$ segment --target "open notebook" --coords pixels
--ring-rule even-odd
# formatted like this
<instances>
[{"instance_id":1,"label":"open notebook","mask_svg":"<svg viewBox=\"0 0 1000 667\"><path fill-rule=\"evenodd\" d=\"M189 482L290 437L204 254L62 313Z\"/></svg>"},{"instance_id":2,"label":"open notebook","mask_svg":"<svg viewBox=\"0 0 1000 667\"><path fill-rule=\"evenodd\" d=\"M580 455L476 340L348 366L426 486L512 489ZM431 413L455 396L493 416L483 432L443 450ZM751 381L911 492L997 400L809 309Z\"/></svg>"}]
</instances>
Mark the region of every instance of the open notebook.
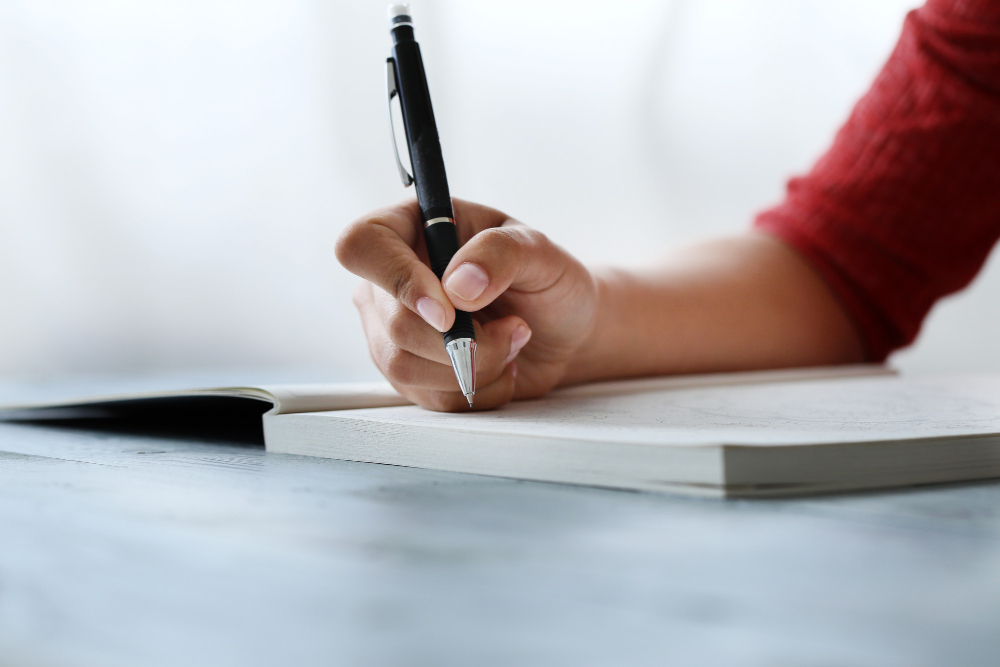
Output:
<instances>
[{"instance_id":1,"label":"open notebook","mask_svg":"<svg viewBox=\"0 0 1000 667\"><path fill-rule=\"evenodd\" d=\"M731 497L792 495L1000 477L1000 376L910 378L897 376L878 366L850 367L658 378L595 384L556 391L542 400L515 403L496 411L461 414L438 414L408 404L387 385L333 385L267 386L106 397L10 408L0 414L6 420L93 419L109 418L190 420L208 427L238 419L259 423L261 414L267 451L544 481Z\"/></svg>"}]
</instances>

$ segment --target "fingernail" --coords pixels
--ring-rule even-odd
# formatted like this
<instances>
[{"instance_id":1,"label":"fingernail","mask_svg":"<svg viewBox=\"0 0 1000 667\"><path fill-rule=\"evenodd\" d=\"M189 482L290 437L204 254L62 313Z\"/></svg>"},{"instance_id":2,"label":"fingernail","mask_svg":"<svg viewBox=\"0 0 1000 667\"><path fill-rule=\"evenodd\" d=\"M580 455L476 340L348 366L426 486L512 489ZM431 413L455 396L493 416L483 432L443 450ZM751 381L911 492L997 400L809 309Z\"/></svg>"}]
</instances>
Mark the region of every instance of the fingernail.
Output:
<instances>
[{"instance_id":1,"label":"fingernail","mask_svg":"<svg viewBox=\"0 0 1000 667\"><path fill-rule=\"evenodd\" d=\"M517 355L530 339L531 335L531 330L523 324L519 324L512 333L511 339L510 350L504 364L505 365L511 362Z\"/></svg>"},{"instance_id":2,"label":"fingernail","mask_svg":"<svg viewBox=\"0 0 1000 667\"><path fill-rule=\"evenodd\" d=\"M472 263L463 263L449 276L445 283L445 287L464 300L473 301L481 295L488 285L489 279L485 271L477 265Z\"/></svg>"},{"instance_id":3,"label":"fingernail","mask_svg":"<svg viewBox=\"0 0 1000 667\"><path fill-rule=\"evenodd\" d=\"M422 297L416 301L416 308L421 317L429 324L437 330L443 332L445 328L446 313L443 307L435 300L429 297Z\"/></svg>"},{"instance_id":4,"label":"fingernail","mask_svg":"<svg viewBox=\"0 0 1000 667\"><path fill-rule=\"evenodd\" d=\"M518 368L516 362L512 363L511 368L512 379L516 379L518 375Z\"/></svg>"}]
</instances>

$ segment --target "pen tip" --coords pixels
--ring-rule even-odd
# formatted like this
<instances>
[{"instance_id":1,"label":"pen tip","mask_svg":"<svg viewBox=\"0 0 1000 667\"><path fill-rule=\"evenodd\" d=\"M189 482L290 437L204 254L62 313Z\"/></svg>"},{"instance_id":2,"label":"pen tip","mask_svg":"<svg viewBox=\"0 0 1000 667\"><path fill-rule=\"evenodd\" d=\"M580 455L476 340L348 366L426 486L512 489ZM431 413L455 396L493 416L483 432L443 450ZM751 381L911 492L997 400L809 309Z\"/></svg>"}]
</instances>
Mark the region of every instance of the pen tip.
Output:
<instances>
[{"instance_id":1,"label":"pen tip","mask_svg":"<svg viewBox=\"0 0 1000 667\"><path fill-rule=\"evenodd\" d=\"M467 394L466 397L468 401L470 407L473 407L473 398L474 394Z\"/></svg>"}]
</instances>

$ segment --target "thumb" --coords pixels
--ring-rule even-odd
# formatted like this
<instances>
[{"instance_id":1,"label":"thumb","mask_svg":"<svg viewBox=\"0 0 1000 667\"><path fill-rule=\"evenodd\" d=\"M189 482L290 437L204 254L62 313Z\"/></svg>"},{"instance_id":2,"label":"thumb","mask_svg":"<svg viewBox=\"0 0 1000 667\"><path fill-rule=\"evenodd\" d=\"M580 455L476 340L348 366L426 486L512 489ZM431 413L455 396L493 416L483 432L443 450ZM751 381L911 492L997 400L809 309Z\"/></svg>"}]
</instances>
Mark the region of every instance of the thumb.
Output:
<instances>
[{"instance_id":1,"label":"thumb","mask_svg":"<svg viewBox=\"0 0 1000 667\"><path fill-rule=\"evenodd\" d=\"M457 252L443 275L442 283L446 294L453 304L461 310L476 311L488 305L509 288L529 292L540 292L554 285L564 274L571 260L566 252L554 244L543 233L511 221L500 227L485 230L476 235Z\"/></svg>"}]
</instances>

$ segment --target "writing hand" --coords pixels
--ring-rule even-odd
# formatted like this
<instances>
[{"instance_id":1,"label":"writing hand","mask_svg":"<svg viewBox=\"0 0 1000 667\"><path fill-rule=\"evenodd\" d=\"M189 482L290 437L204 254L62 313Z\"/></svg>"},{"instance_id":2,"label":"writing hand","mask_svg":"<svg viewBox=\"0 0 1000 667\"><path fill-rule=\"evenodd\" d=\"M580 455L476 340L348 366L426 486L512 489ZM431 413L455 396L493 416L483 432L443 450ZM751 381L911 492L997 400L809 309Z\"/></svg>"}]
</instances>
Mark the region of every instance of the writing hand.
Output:
<instances>
[{"instance_id":1,"label":"writing hand","mask_svg":"<svg viewBox=\"0 0 1000 667\"><path fill-rule=\"evenodd\" d=\"M468 410L468 403L460 392L440 334L452 326L455 308L473 312L478 349L475 409L495 408L515 399L539 397L561 381L573 356L593 330L597 306L597 287L592 274L577 260L540 233L491 208L455 199L454 204L460 248L439 281L428 266L419 209L415 200L375 211L349 224L337 242L336 255L344 267L366 280L354 293L373 360L392 385L405 397L426 408L442 411Z\"/></svg>"}]
</instances>

